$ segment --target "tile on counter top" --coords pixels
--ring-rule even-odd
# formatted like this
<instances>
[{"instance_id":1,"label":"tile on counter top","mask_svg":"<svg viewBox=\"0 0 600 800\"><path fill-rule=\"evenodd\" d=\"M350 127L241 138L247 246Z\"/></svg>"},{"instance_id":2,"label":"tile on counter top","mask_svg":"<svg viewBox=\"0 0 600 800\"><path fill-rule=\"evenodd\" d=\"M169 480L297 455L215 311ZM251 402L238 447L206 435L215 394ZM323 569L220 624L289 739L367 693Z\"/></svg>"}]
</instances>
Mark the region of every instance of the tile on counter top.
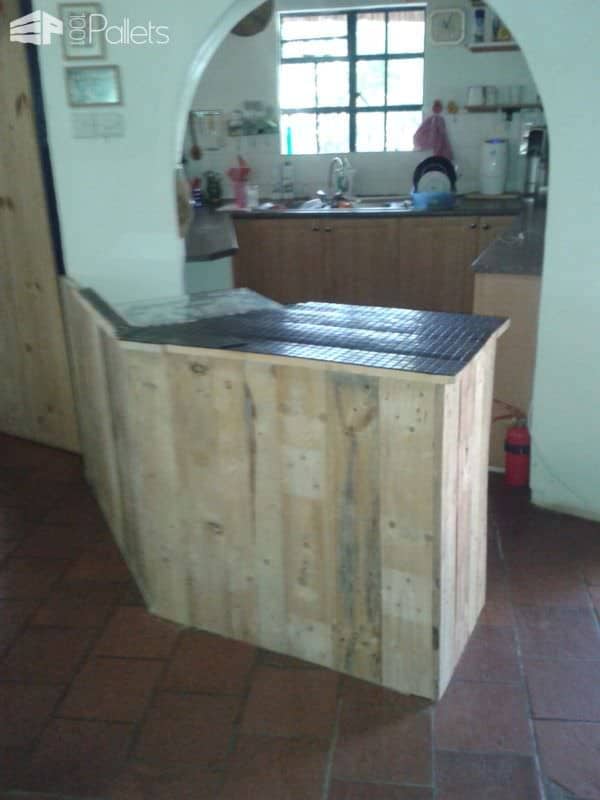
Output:
<instances>
[{"instance_id":1,"label":"tile on counter top","mask_svg":"<svg viewBox=\"0 0 600 800\"><path fill-rule=\"evenodd\" d=\"M447 376L455 376L505 321L501 318L448 313L312 302L287 306L177 323L131 328L119 337L128 341L186 346L228 348L250 352Z\"/></svg>"},{"instance_id":2,"label":"tile on counter top","mask_svg":"<svg viewBox=\"0 0 600 800\"><path fill-rule=\"evenodd\" d=\"M530 205L524 205L519 215L507 231L502 234L486 248L473 263L473 268L476 273L495 274L507 274L537 276L541 275L543 266L546 213L546 208Z\"/></svg>"}]
</instances>

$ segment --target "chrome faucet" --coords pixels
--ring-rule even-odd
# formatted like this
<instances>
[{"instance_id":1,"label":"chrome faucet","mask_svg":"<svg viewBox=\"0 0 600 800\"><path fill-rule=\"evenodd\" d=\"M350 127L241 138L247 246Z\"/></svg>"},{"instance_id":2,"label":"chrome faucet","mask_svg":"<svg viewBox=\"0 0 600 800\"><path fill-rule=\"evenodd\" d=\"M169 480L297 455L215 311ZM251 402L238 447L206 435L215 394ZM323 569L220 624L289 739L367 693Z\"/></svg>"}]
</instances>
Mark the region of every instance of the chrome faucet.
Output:
<instances>
[{"instance_id":1,"label":"chrome faucet","mask_svg":"<svg viewBox=\"0 0 600 800\"><path fill-rule=\"evenodd\" d=\"M342 189L340 178L344 177L345 169L345 164L343 160L340 156L334 156L330 163L328 172L327 193L330 200L332 200L335 194ZM334 173L336 179L334 188Z\"/></svg>"}]
</instances>

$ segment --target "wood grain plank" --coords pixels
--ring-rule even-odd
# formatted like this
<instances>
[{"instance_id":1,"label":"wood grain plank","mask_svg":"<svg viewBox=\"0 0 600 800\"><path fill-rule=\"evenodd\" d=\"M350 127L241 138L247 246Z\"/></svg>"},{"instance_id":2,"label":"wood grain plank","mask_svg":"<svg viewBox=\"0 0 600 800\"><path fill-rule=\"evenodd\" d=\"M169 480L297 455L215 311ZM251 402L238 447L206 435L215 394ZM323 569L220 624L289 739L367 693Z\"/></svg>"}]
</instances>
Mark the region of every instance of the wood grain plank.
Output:
<instances>
[{"instance_id":1,"label":"wood grain plank","mask_svg":"<svg viewBox=\"0 0 600 800\"><path fill-rule=\"evenodd\" d=\"M279 367L262 363L253 364L245 363L245 376L248 410L253 421L252 434L249 438L255 453L254 469L251 476L255 525L255 560L257 620L257 640L263 647L281 652L289 652L293 647L287 622L288 613L286 591L286 540L283 513L283 491L280 459L282 428L279 413Z\"/></svg>"},{"instance_id":2,"label":"wood grain plank","mask_svg":"<svg viewBox=\"0 0 600 800\"><path fill-rule=\"evenodd\" d=\"M434 697L437 674L434 664L434 628L437 621L434 608L433 573L436 490L436 461L439 457L440 443L435 441L436 416L434 387L401 382L391 379L381 382L380 419L382 437L379 479L381 486L381 516L383 620L382 640L383 654L383 683L400 691Z\"/></svg>"},{"instance_id":3,"label":"wood grain plank","mask_svg":"<svg viewBox=\"0 0 600 800\"><path fill-rule=\"evenodd\" d=\"M455 634L456 618L455 598L457 563L457 502L458 480L458 454L456 444L459 437L459 413L460 393L458 384L437 388L438 435L441 441L441 463L439 472L438 527L439 566L433 573L439 576L439 628L438 696L443 694L451 678L459 656Z\"/></svg>"},{"instance_id":4,"label":"wood grain plank","mask_svg":"<svg viewBox=\"0 0 600 800\"><path fill-rule=\"evenodd\" d=\"M77 402L79 428L83 452L86 477L92 487L99 504L120 546L124 548L123 533L123 515L120 482L117 467L117 459L111 409L102 341L102 334L114 340L114 334L102 317L83 299L72 283L65 279L62 284L63 303L67 321L71 368Z\"/></svg>"},{"instance_id":5,"label":"wood grain plank","mask_svg":"<svg viewBox=\"0 0 600 800\"><path fill-rule=\"evenodd\" d=\"M54 446L79 451L78 432L57 281L56 268L38 146L26 50L9 42L7 35L0 38L0 185L3 189L0 204L0 233L2 257L0 263L1 289L10 288L5 295L0 324L0 333L11 345L0 350L3 383L13 382L10 391L11 400L0 417L0 430ZM18 0L6 0L0 12L3 20L18 18L21 12Z\"/></svg>"},{"instance_id":6,"label":"wood grain plank","mask_svg":"<svg viewBox=\"0 0 600 800\"><path fill-rule=\"evenodd\" d=\"M380 439L379 416L379 386L377 380L333 373L328 378L328 419L330 491L334 502L331 532L336 541L337 594L335 636L335 661L337 668L372 681L381 681L381 629L382 623L381 600L381 562L379 528L380 501L379 482L379 457Z\"/></svg>"},{"instance_id":7,"label":"wood grain plank","mask_svg":"<svg viewBox=\"0 0 600 800\"><path fill-rule=\"evenodd\" d=\"M230 615L231 635L247 641L255 641L257 633L257 614L255 560L255 535L256 511L253 490L256 467L256 452L253 407L245 381L243 360L235 361L220 360L216 366L212 387L214 420L217 431L216 454L219 483L216 487L223 520L223 533L226 543L229 574Z\"/></svg>"},{"instance_id":8,"label":"wood grain plank","mask_svg":"<svg viewBox=\"0 0 600 800\"><path fill-rule=\"evenodd\" d=\"M324 373L291 366L276 369L279 380L278 401L281 430L281 447L279 465L281 471L283 527L287 581L286 590L290 645L294 654L308 653L305 657L329 666L334 664L331 630L334 602L335 577L333 544L327 530L327 505L329 501L327 481L327 397Z\"/></svg>"}]
</instances>

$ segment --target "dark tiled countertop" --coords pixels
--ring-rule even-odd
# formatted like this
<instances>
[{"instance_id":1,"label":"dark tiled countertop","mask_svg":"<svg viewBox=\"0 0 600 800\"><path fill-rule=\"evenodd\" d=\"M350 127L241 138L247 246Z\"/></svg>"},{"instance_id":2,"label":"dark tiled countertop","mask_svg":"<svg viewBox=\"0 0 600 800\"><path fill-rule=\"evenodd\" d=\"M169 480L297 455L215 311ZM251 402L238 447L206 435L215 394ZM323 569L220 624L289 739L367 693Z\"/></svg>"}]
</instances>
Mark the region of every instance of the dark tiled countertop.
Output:
<instances>
[{"instance_id":1,"label":"dark tiled countertop","mask_svg":"<svg viewBox=\"0 0 600 800\"><path fill-rule=\"evenodd\" d=\"M542 272L544 252L544 244L546 213L546 208L525 203L521 212L509 229L492 242L474 262L473 266L475 273L498 274L508 274L528 276L540 276Z\"/></svg>"},{"instance_id":2,"label":"dark tiled countertop","mask_svg":"<svg viewBox=\"0 0 600 800\"><path fill-rule=\"evenodd\" d=\"M369 367L453 377L468 363L487 341L504 323L504 319L483 316L311 302L277 307L264 297L264 307L241 313L231 313L220 316L192 318L169 312L169 304L161 300L156 303L158 312L153 323L151 304L144 303L145 320L154 324L134 325L89 290L84 294L112 323L119 338L126 341L193 347L224 349Z\"/></svg>"}]
</instances>

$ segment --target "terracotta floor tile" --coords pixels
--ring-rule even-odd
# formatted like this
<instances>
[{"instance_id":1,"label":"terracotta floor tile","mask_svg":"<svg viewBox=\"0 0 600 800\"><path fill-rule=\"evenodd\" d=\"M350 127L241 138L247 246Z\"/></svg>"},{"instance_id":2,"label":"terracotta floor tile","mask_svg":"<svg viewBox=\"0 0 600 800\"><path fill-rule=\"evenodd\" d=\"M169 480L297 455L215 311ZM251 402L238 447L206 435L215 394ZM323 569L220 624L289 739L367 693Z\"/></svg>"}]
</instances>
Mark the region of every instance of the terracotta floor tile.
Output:
<instances>
[{"instance_id":1,"label":"terracotta floor tile","mask_svg":"<svg viewBox=\"0 0 600 800\"><path fill-rule=\"evenodd\" d=\"M58 506L68 489L68 485L63 482L45 480L41 482L30 473L26 478L21 481L15 491L11 494L10 505L19 511L24 523L40 523L52 510Z\"/></svg>"},{"instance_id":2,"label":"terracotta floor tile","mask_svg":"<svg viewBox=\"0 0 600 800\"><path fill-rule=\"evenodd\" d=\"M208 771L189 766L167 769L139 763L129 764L116 781L109 794L110 800L216 800L224 777L222 773Z\"/></svg>"},{"instance_id":3,"label":"terracotta floor tile","mask_svg":"<svg viewBox=\"0 0 600 800\"><path fill-rule=\"evenodd\" d=\"M382 687L372 683L345 675L343 676L340 694L346 709L352 709L356 707L367 706L373 708L382 708L393 709L397 714L416 713L433 708L432 701L412 695L404 695L387 688Z\"/></svg>"},{"instance_id":4,"label":"terracotta floor tile","mask_svg":"<svg viewBox=\"0 0 600 800\"><path fill-rule=\"evenodd\" d=\"M322 796L328 750L328 743L321 741L299 740L254 736L241 736L229 765L221 800L289 800L321 800Z\"/></svg>"},{"instance_id":5,"label":"terracotta floor tile","mask_svg":"<svg viewBox=\"0 0 600 800\"><path fill-rule=\"evenodd\" d=\"M19 547L19 540L0 540L0 563Z\"/></svg>"},{"instance_id":6,"label":"terracotta floor tile","mask_svg":"<svg viewBox=\"0 0 600 800\"><path fill-rule=\"evenodd\" d=\"M129 583L131 576L128 568L122 557L105 556L102 552L86 552L77 559L65 575L65 581L91 581L103 583Z\"/></svg>"},{"instance_id":7,"label":"terracotta floor tile","mask_svg":"<svg viewBox=\"0 0 600 800\"><path fill-rule=\"evenodd\" d=\"M64 701L56 712L57 716L101 720L112 722L134 722L141 718L162 670L163 666L160 662L130 659L102 658L91 658L73 682Z\"/></svg>"},{"instance_id":8,"label":"terracotta floor tile","mask_svg":"<svg viewBox=\"0 0 600 800\"><path fill-rule=\"evenodd\" d=\"M503 627L513 626L514 622L514 614L510 600L508 579L503 566L501 571L488 568L488 577L486 589L486 602L479 619L479 624L492 625L497 625Z\"/></svg>"},{"instance_id":9,"label":"terracotta floor tile","mask_svg":"<svg viewBox=\"0 0 600 800\"><path fill-rule=\"evenodd\" d=\"M591 585L600 587L600 547L599 552L587 557L581 564L584 577L587 583Z\"/></svg>"},{"instance_id":10,"label":"terracotta floor tile","mask_svg":"<svg viewBox=\"0 0 600 800\"><path fill-rule=\"evenodd\" d=\"M520 683L521 677L512 627L501 627L478 624L464 651L455 673L455 679L488 682Z\"/></svg>"},{"instance_id":11,"label":"terracotta floor tile","mask_svg":"<svg viewBox=\"0 0 600 800\"><path fill-rule=\"evenodd\" d=\"M405 696L359 681L347 681L344 685L337 743L331 772L334 777L353 781L406 783L427 786L432 781L431 750L431 715L428 702L421 699Z\"/></svg>"},{"instance_id":12,"label":"terracotta floor tile","mask_svg":"<svg viewBox=\"0 0 600 800\"><path fill-rule=\"evenodd\" d=\"M15 554L18 557L25 557L69 559L74 559L80 556L89 545L97 540L97 535L92 531L88 531L84 528L55 525L36 525L33 529L31 534L26 537L19 546Z\"/></svg>"},{"instance_id":13,"label":"terracotta floor tile","mask_svg":"<svg viewBox=\"0 0 600 800\"><path fill-rule=\"evenodd\" d=\"M436 771L438 791L436 796L437 800L467 800L467 798L491 800L539 800L540 796L534 762L532 758L514 755L486 755L437 751L436 756Z\"/></svg>"},{"instance_id":14,"label":"terracotta floor tile","mask_svg":"<svg viewBox=\"0 0 600 800\"><path fill-rule=\"evenodd\" d=\"M334 780L331 784L327 800L433 800L433 793L431 789L427 788L393 786L389 784L384 785L380 784L350 782Z\"/></svg>"},{"instance_id":15,"label":"terracotta floor tile","mask_svg":"<svg viewBox=\"0 0 600 800\"><path fill-rule=\"evenodd\" d=\"M600 770L599 766L600 740L600 725L580 722L538 721L535 725L542 768L544 773L566 790L582 800L600 800Z\"/></svg>"},{"instance_id":16,"label":"terracotta floor tile","mask_svg":"<svg viewBox=\"0 0 600 800\"><path fill-rule=\"evenodd\" d=\"M103 634L95 648L95 654L137 658L167 658L171 653L181 627L148 613L144 608L136 607L120 607L115 612Z\"/></svg>"},{"instance_id":17,"label":"terracotta floor tile","mask_svg":"<svg viewBox=\"0 0 600 800\"><path fill-rule=\"evenodd\" d=\"M47 594L68 566L68 561L46 561L38 559L23 559L11 558L0 567L0 598L14 599L42 597Z\"/></svg>"},{"instance_id":18,"label":"terracotta floor tile","mask_svg":"<svg viewBox=\"0 0 600 800\"><path fill-rule=\"evenodd\" d=\"M598 615L600 615L600 587L590 587L589 591L593 603L595 608Z\"/></svg>"},{"instance_id":19,"label":"terracotta floor tile","mask_svg":"<svg viewBox=\"0 0 600 800\"><path fill-rule=\"evenodd\" d=\"M4 800L9 797L8 790L15 790L21 785L25 779L27 768L28 770L29 755L26 749L4 748L0 747L0 800ZM10 800L21 800L22 794L15 798L14 794ZM6 795L3 790L7 791Z\"/></svg>"},{"instance_id":20,"label":"terracotta floor tile","mask_svg":"<svg viewBox=\"0 0 600 800\"><path fill-rule=\"evenodd\" d=\"M520 642L523 654L527 657L600 659L600 634L590 609L580 610L551 607L542 608L520 607L517 610L517 620Z\"/></svg>"},{"instance_id":21,"label":"terracotta floor tile","mask_svg":"<svg viewBox=\"0 0 600 800\"><path fill-rule=\"evenodd\" d=\"M33 475L36 480L41 481L50 480L68 482L75 482L83 480L83 461L81 456L63 451L54 450L50 459L45 463L33 469Z\"/></svg>"},{"instance_id":22,"label":"terracotta floor tile","mask_svg":"<svg viewBox=\"0 0 600 800\"><path fill-rule=\"evenodd\" d=\"M555 719L600 722L600 662L596 661L567 660L563 661L556 660L526 659L524 664L534 717Z\"/></svg>"},{"instance_id":23,"label":"terracotta floor tile","mask_svg":"<svg viewBox=\"0 0 600 800\"><path fill-rule=\"evenodd\" d=\"M0 680L20 681L44 684L65 684L69 682L78 668L80 662L87 650L93 633L76 630L38 627L30 627L25 630L8 651L0 663Z\"/></svg>"},{"instance_id":24,"label":"terracotta floor tile","mask_svg":"<svg viewBox=\"0 0 600 800\"><path fill-rule=\"evenodd\" d=\"M145 606L144 598L139 588L132 578L128 586L124 587L119 601L121 605L128 606Z\"/></svg>"},{"instance_id":25,"label":"terracotta floor tile","mask_svg":"<svg viewBox=\"0 0 600 800\"><path fill-rule=\"evenodd\" d=\"M568 564L550 564L541 563L533 565L525 566L520 565L511 567L510 572L511 600L517 605L534 606L552 606L557 605L574 608L584 608L588 606L586 588L580 571L577 566Z\"/></svg>"},{"instance_id":26,"label":"terracotta floor tile","mask_svg":"<svg viewBox=\"0 0 600 800\"><path fill-rule=\"evenodd\" d=\"M29 746L39 734L43 726L49 717L61 694L61 689L57 687L24 685L20 684L0 684L0 747L7 748L16 748Z\"/></svg>"},{"instance_id":27,"label":"terracotta floor tile","mask_svg":"<svg viewBox=\"0 0 600 800\"><path fill-rule=\"evenodd\" d=\"M124 764L133 729L131 725L103 722L79 721L56 719L50 723L33 755L30 767L30 773L23 788L30 791L41 791L61 793L68 795L99 796L104 794Z\"/></svg>"},{"instance_id":28,"label":"terracotta floor tile","mask_svg":"<svg viewBox=\"0 0 600 800\"><path fill-rule=\"evenodd\" d=\"M337 689L338 677L336 673L326 670L282 670L275 667L258 667L254 675L251 688L242 722L242 731L246 733L283 736L318 738L328 738L332 735L337 706Z\"/></svg>"},{"instance_id":29,"label":"terracotta floor tile","mask_svg":"<svg viewBox=\"0 0 600 800\"><path fill-rule=\"evenodd\" d=\"M33 614L38 605L39 601L35 600L0 600L0 657L13 641L16 635L23 625Z\"/></svg>"},{"instance_id":30,"label":"terracotta floor tile","mask_svg":"<svg viewBox=\"0 0 600 800\"><path fill-rule=\"evenodd\" d=\"M82 628L102 626L107 620L121 595L121 587L118 585L77 582L61 583L54 588L33 617L32 621L33 625L43 625Z\"/></svg>"},{"instance_id":31,"label":"terracotta floor tile","mask_svg":"<svg viewBox=\"0 0 600 800\"><path fill-rule=\"evenodd\" d=\"M83 482L79 485L75 484L67 485L59 502L44 518L44 522L51 524L61 524L75 526L89 526L102 530L106 528L106 523L99 507L87 486Z\"/></svg>"},{"instance_id":32,"label":"terracotta floor tile","mask_svg":"<svg viewBox=\"0 0 600 800\"><path fill-rule=\"evenodd\" d=\"M168 766L186 763L213 769L222 766L230 744L234 721L239 711L240 699L236 697L220 697L204 695L182 695L165 693L157 696L143 726L136 752L138 759L155 765Z\"/></svg>"},{"instance_id":33,"label":"terracotta floor tile","mask_svg":"<svg viewBox=\"0 0 600 800\"><path fill-rule=\"evenodd\" d=\"M527 755L531 753L531 742L527 714L525 692L521 686L506 684L478 683L453 681L435 710L434 740L437 748L442 749L497 753L508 752Z\"/></svg>"},{"instance_id":34,"label":"terracotta floor tile","mask_svg":"<svg viewBox=\"0 0 600 800\"><path fill-rule=\"evenodd\" d=\"M301 659L267 650L258 650L258 662L262 665L274 667L279 667L283 669L315 669L320 667L312 663Z\"/></svg>"},{"instance_id":35,"label":"terracotta floor tile","mask_svg":"<svg viewBox=\"0 0 600 800\"><path fill-rule=\"evenodd\" d=\"M6 508L0 507L0 538L3 540L11 540L20 539L31 532L32 526L31 521L22 508Z\"/></svg>"},{"instance_id":36,"label":"terracotta floor tile","mask_svg":"<svg viewBox=\"0 0 600 800\"><path fill-rule=\"evenodd\" d=\"M188 631L181 635L164 681L164 688L175 691L232 694L241 694L246 688L248 675L256 656L256 649L249 645L204 632Z\"/></svg>"},{"instance_id":37,"label":"terracotta floor tile","mask_svg":"<svg viewBox=\"0 0 600 800\"><path fill-rule=\"evenodd\" d=\"M14 466L0 465L0 505L3 506L5 501L10 499L18 491L24 480L32 474L32 468Z\"/></svg>"},{"instance_id":38,"label":"terracotta floor tile","mask_svg":"<svg viewBox=\"0 0 600 800\"><path fill-rule=\"evenodd\" d=\"M41 467L51 461L57 451L24 439L6 434L0 434L0 465L5 466L23 468Z\"/></svg>"}]
</instances>

